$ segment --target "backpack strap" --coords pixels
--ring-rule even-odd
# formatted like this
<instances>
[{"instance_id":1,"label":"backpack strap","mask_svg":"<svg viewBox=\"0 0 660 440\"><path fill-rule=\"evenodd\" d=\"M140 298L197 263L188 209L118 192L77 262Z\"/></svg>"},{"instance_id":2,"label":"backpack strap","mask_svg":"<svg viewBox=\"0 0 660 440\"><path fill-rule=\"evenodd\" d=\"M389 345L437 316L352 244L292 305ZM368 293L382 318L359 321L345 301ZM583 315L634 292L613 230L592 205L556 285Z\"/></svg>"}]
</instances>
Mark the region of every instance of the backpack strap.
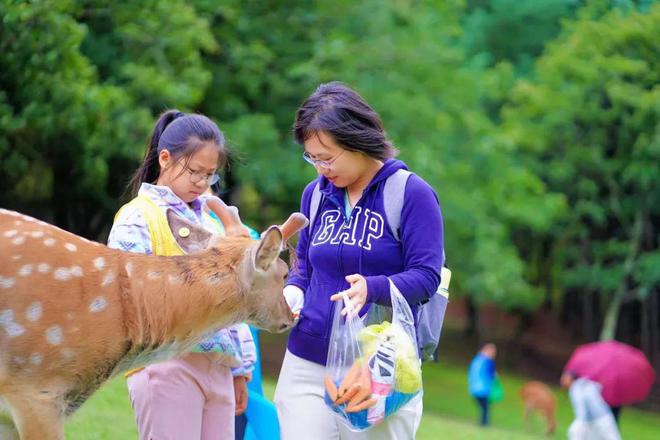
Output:
<instances>
[{"instance_id":1,"label":"backpack strap","mask_svg":"<svg viewBox=\"0 0 660 440\"><path fill-rule=\"evenodd\" d=\"M408 178L413 174L409 171L401 168L387 178L384 185L383 193L384 209L386 217L392 233L397 241L401 241L399 234L401 219L401 214L404 201L405 191Z\"/></svg>"},{"instance_id":2,"label":"backpack strap","mask_svg":"<svg viewBox=\"0 0 660 440\"><path fill-rule=\"evenodd\" d=\"M309 225L310 231L312 230L316 216L320 207L322 195L320 191L320 183L318 180L315 185L312 193L310 202L309 219Z\"/></svg>"}]
</instances>

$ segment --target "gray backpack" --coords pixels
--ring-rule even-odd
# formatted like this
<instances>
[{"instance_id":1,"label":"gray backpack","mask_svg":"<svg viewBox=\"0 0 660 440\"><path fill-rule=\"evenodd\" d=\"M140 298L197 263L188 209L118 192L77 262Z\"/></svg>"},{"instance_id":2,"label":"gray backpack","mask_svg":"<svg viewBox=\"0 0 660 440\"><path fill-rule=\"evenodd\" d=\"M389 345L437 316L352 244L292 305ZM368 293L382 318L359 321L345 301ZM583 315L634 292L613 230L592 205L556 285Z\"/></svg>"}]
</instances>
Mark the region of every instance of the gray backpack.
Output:
<instances>
[{"instance_id":1,"label":"gray backpack","mask_svg":"<svg viewBox=\"0 0 660 440\"><path fill-rule=\"evenodd\" d=\"M420 304L417 311L416 329L418 349L423 361L437 360L437 351L449 295L448 290L451 274L450 270L444 267L445 255L443 248L443 265L441 272L441 282L436 293L428 300ZM399 169L386 179L383 195L385 214L392 233L398 242L400 241L399 232L402 211L407 181L412 173L403 169ZM318 182L313 189L310 203L309 228L313 227L316 215L322 201L322 196Z\"/></svg>"}]
</instances>

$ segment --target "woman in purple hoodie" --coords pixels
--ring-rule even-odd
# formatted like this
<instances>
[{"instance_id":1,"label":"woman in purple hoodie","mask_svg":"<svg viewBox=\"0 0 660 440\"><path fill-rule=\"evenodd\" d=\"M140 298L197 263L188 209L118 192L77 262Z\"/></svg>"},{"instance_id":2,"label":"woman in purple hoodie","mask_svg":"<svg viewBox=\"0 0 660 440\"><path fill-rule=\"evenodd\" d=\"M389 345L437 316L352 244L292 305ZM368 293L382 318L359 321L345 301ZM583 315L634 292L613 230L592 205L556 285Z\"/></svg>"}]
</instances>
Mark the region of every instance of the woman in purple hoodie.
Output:
<instances>
[{"instance_id":1,"label":"woman in purple hoodie","mask_svg":"<svg viewBox=\"0 0 660 440\"><path fill-rule=\"evenodd\" d=\"M379 116L355 91L340 83L322 84L298 109L294 129L295 140L304 147L303 159L315 167L319 176L306 187L302 195L301 210L309 217L313 210L317 212L310 226L301 232L296 251L298 264L290 272L284 293L293 311L300 311L299 320L290 335L275 395L282 439L414 439L423 412L421 395L412 400L384 422L360 433L350 431L325 405L323 380L332 324L333 301L342 299L338 292L345 291L358 310L373 304L390 305L389 278L405 296L415 315L418 305L435 293L440 281L440 269L443 263L443 227L438 199L432 188L418 176L412 174L407 180L397 239L390 228L385 211L388 202L383 199L384 185L389 176L407 165L393 158L397 151L387 137ZM312 197L317 183L321 197Z\"/></svg>"}]
</instances>

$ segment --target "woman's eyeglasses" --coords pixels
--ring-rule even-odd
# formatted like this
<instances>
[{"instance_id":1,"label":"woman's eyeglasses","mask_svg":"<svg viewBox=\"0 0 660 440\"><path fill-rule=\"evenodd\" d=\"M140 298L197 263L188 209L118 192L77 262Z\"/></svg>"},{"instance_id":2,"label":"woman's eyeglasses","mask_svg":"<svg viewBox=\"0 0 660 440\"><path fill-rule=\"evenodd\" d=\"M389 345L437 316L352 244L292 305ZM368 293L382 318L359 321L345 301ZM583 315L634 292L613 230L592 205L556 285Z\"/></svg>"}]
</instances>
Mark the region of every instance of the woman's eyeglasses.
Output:
<instances>
[{"instance_id":1,"label":"woman's eyeglasses","mask_svg":"<svg viewBox=\"0 0 660 440\"><path fill-rule=\"evenodd\" d=\"M313 166L322 168L323 169L331 169L332 165L346 150L341 150L343 151L332 159L328 161L315 160L305 151L302 156L304 160Z\"/></svg>"}]
</instances>

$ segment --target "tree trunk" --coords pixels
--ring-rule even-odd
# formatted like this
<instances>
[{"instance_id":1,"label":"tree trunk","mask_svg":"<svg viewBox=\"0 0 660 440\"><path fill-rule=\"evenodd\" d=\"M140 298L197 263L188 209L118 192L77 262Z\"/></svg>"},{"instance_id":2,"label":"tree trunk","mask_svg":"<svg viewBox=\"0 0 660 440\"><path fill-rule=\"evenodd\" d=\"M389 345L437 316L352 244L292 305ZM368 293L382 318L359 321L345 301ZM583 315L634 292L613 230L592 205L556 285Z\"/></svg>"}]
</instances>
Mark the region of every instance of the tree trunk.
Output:
<instances>
[{"instance_id":1,"label":"tree trunk","mask_svg":"<svg viewBox=\"0 0 660 440\"><path fill-rule=\"evenodd\" d=\"M601 332L600 337L600 341L615 339L619 314L620 308L628 288L628 279L633 270L634 264L638 254L642 236L642 214L639 210L636 214L631 236L630 241L630 246L628 254L624 263L624 272L621 282L614 295L608 307Z\"/></svg>"},{"instance_id":2,"label":"tree trunk","mask_svg":"<svg viewBox=\"0 0 660 440\"><path fill-rule=\"evenodd\" d=\"M466 297L467 317L467 325L465 329L465 333L469 336L473 336L478 333L478 309L470 297Z\"/></svg>"},{"instance_id":3,"label":"tree trunk","mask_svg":"<svg viewBox=\"0 0 660 440\"><path fill-rule=\"evenodd\" d=\"M582 316L583 316L582 325L583 329L582 330L584 338L589 342L593 341L594 335L594 316L593 293L590 289L582 295L582 301L583 305Z\"/></svg>"},{"instance_id":4,"label":"tree trunk","mask_svg":"<svg viewBox=\"0 0 660 440\"><path fill-rule=\"evenodd\" d=\"M660 371L660 309L660 304L658 300L660 293L659 289L653 289L650 293L649 297L650 315L650 341L651 345L648 353L652 364L657 371Z\"/></svg>"},{"instance_id":5,"label":"tree trunk","mask_svg":"<svg viewBox=\"0 0 660 440\"><path fill-rule=\"evenodd\" d=\"M641 314L640 334L640 342L641 348L645 353L649 353L651 348L650 337L650 323L649 321L650 311L648 308L650 301L650 295L641 301L641 309L640 316Z\"/></svg>"},{"instance_id":6,"label":"tree trunk","mask_svg":"<svg viewBox=\"0 0 660 440\"><path fill-rule=\"evenodd\" d=\"M626 293L625 288L619 288L613 298L608 307L603 325L600 336L600 340L602 341L615 339L619 313L623 297Z\"/></svg>"}]
</instances>

